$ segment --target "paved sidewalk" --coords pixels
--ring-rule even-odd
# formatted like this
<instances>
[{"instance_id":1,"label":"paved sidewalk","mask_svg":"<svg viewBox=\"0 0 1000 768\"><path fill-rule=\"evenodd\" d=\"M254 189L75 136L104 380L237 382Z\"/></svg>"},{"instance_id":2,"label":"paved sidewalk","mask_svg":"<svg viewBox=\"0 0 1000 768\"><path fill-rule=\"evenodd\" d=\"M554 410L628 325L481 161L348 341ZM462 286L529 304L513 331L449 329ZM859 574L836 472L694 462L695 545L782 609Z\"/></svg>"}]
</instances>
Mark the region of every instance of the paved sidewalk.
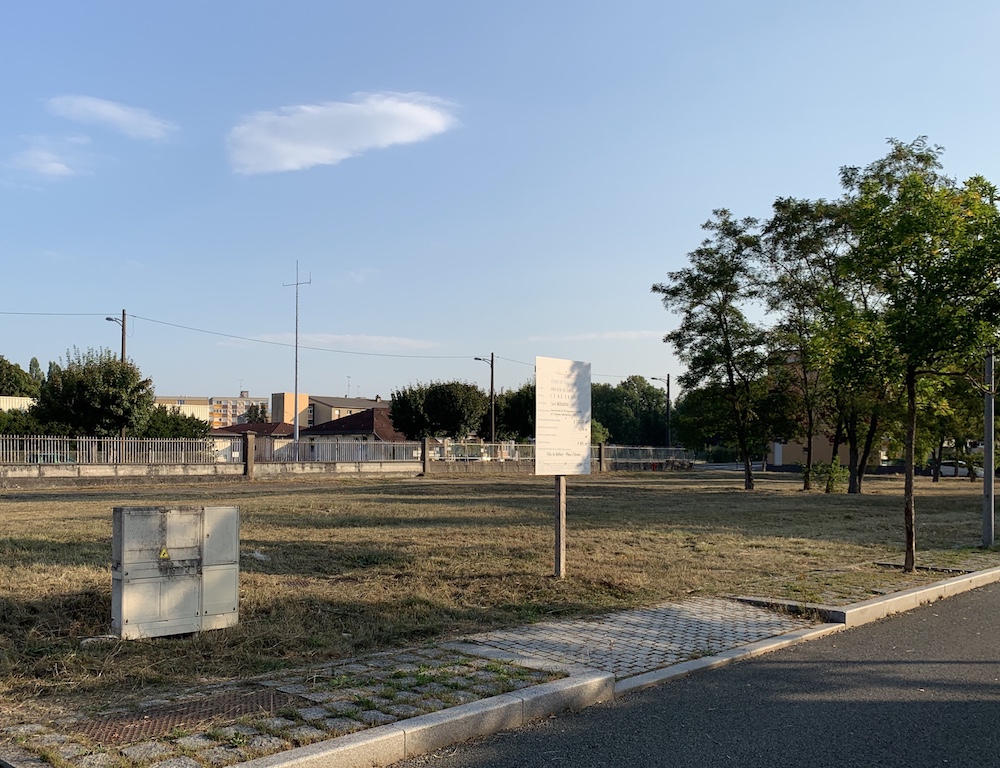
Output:
<instances>
[{"instance_id":1,"label":"paved sidewalk","mask_svg":"<svg viewBox=\"0 0 1000 768\"><path fill-rule=\"evenodd\" d=\"M532 660L567 668L579 665L612 673L617 680L646 673L681 662L712 655L778 635L808 627L815 623L803 618L764 609L725 599L693 598L680 603L666 603L655 607L618 612L597 618L557 621L474 635L451 647L473 654L495 651L515 659Z\"/></svg>"},{"instance_id":2,"label":"paved sidewalk","mask_svg":"<svg viewBox=\"0 0 1000 768\"><path fill-rule=\"evenodd\" d=\"M427 727L427 718L436 715L443 735L426 736L424 744L433 749L440 739L464 734L455 724L462 718L516 702L515 720L504 720L500 725L518 724L531 712L538 716L613 696L616 682L811 626L807 619L729 600L700 598L586 619L558 621L471 636L457 642L382 654L258 680L237 682L153 698L98 713L67 713L49 722L24 722L0 728L0 763L13 768L145 768L194 768L232 765L256 759L272 766L299 759L302 751L316 750L354 734L356 743L368 730L391 724Z\"/></svg>"}]
</instances>

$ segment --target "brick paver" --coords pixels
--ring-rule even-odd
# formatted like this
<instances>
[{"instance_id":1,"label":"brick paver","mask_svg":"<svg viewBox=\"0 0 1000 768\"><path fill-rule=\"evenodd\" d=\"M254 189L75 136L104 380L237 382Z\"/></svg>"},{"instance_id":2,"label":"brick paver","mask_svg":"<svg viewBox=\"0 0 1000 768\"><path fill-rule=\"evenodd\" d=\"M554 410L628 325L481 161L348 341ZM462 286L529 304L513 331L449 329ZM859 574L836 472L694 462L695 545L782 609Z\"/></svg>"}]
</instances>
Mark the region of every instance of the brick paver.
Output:
<instances>
[{"instance_id":1,"label":"brick paver","mask_svg":"<svg viewBox=\"0 0 1000 768\"><path fill-rule=\"evenodd\" d=\"M464 639L461 648L448 644L375 655L247 683L232 682L231 690L277 690L289 699L280 709L209 724L199 720L186 732L138 739L132 743L112 743L88 736L73 724L87 721L63 712L58 722L16 723L0 728L0 761L18 768L36 768L46 760L61 768L208 768L225 766L299 746L542 683L563 673L551 671L564 665L580 665L612 672L619 678L645 673L674 663L723 651L808 626L809 621L728 600L698 598L593 618L550 622L510 630L482 633ZM199 691L178 691L176 696L151 698L134 704L135 716L140 719L221 692L218 685ZM522 659L522 663L486 659L496 651Z\"/></svg>"}]
</instances>

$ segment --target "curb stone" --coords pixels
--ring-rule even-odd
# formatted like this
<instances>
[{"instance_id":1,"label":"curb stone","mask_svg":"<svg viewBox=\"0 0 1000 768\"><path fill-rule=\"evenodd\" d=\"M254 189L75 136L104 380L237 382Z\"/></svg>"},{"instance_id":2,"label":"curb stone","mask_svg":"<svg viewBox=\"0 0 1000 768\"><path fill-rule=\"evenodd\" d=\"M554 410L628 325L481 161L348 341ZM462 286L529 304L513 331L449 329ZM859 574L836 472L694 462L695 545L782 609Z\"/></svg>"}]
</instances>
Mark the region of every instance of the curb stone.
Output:
<instances>
[{"instance_id":1,"label":"curb stone","mask_svg":"<svg viewBox=\"0 0 1000 768\"><path fill-rule=\"evenodd\" d=\"M839 607L751 597L737 597L738 602L796 613L814 613L828 623L788 632L759 641L616 680L613 673L595 670L578 663L561 664L468 643L445 643L439 648L531 668L565 672L569 677L456 706L231 765L230 768L324 768L333 764L341 768L369 768L373 765L387 765L468 740L516 727L569 710L578 710L704 670L712 669L864 624L990 584L1000 582L1000 567L950 578L937 583ZM0 768L47 768L48 762L13 744L4 744L0 753Z\"/></svg>"}]
</instances>

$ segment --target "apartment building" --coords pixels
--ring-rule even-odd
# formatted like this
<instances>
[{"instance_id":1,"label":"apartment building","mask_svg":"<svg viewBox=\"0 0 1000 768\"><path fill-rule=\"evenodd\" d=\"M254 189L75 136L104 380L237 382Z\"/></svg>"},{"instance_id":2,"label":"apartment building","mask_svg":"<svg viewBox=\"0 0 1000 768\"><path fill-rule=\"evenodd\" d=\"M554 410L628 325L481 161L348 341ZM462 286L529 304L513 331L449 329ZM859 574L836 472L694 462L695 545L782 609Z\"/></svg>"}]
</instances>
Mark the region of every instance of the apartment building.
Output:
<instances>
[{"instance_id":1,"label":"apartment building","mask_svg":"<svg viewBox=\"0 0 1000 768\"><path fill-rule=\"evenodd\" d=\"M225 427L240 423L243 416L251 405L268 407L269 399L265 397L250 397L249 391L241 391L238 397L214 397L208 398L210 406L210 424L212 428ZM281 421L280 417L276 419L268 412L268 420Z\"/></svg>"}]
</instances>

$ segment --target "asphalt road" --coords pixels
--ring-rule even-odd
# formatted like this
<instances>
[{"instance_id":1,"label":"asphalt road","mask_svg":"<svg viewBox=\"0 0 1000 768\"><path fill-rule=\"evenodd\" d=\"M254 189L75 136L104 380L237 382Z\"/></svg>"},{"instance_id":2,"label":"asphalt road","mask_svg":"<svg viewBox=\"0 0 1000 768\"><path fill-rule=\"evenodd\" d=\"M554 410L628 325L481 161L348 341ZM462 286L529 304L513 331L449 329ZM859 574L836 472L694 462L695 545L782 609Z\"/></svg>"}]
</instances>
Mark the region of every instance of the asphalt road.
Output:
<instances>
[{"instance_id":1,"label":"asphalt road","mask_svg":"<svg viewBox=\"0 0 1000 768\"><path fill-rule=\"evenodd\" d=\"M1000 766L1000 586L990 586L888 619L634 694L613 702L398 764L396 768L477 768L519 766L626 766L851 767Z\"/></svg>"}]
</instances>

